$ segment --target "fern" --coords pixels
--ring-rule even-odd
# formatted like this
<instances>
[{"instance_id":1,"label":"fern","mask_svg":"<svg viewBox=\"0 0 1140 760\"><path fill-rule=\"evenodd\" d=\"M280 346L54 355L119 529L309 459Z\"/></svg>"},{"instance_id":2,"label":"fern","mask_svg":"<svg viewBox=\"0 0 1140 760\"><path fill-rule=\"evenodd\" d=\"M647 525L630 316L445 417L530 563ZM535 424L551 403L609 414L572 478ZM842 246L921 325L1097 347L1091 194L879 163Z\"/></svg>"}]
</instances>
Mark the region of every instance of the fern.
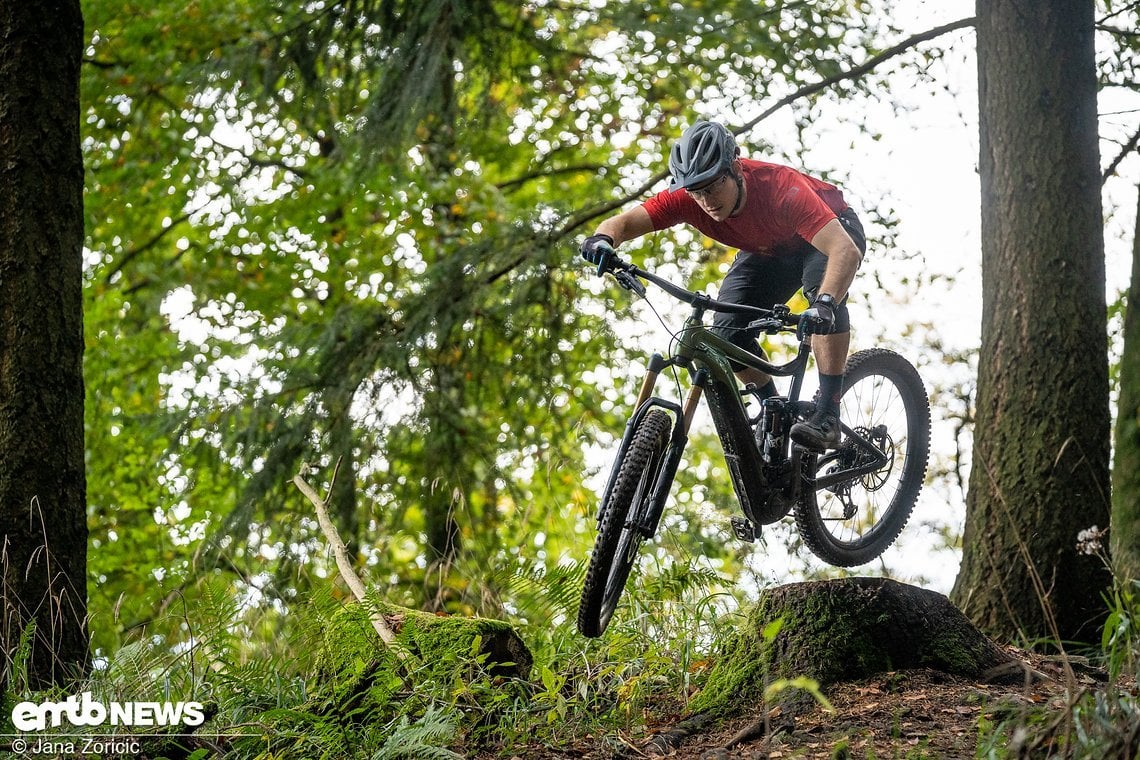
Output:
<instances>
[{"instance_id":1,"label":"fern","mask_svg":"<svg viewBox=\"0 0 1140 760\"><path fill-rule=\"evenodd\" d=\"M586 569L586 561L581 560L551 568L535 563L519 566L500 573L496 581L507 586L515 595L513 601L524 618L539 617L549 619L561 617L570 620L576 613Z\"/></svg>"},{"instance_id":2,"label":"fern","mask_svg":"<svg viewBox=\"0 0 1140 760\"><path fill-rule=\"evenodd\" d=\"M410 723L406 716L401 719L394 732L377 752L372 755L372 760L455 760L463 757L445 747L454 741L458 731L458 726L453 714L432 706L416 723Z\"/></svg>"},{"instance_id":3,"label":"fern","mask_svg":"<svg viewBox=\"0 0 1140 760\"><path fill-rule=\"evenodd\" d=\"M36 624L34 618L26 625L21 633L18 645L15 650L10 656L9 660L4 664L7 671L7 687L10 692L14 693L31 691L28 681L28 661L30 657L33 638L35 634Z\"/></svg>"}]
</instances>

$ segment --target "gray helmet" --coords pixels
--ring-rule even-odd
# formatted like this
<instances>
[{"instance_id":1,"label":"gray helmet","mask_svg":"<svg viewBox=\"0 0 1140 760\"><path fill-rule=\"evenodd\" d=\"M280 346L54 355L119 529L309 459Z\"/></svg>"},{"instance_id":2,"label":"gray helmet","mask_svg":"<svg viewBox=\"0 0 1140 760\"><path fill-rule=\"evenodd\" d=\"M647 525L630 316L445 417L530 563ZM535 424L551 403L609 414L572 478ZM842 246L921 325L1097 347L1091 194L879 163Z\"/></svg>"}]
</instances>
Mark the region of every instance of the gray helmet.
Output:
<instances>
[{"instance_id":1,"label":"gray helmet","mask_svg":"<svg viewBox=\"0 0 1140 760\"><path fill-rule=\"evenodd\" d=\"M739 151L734 138L727 128L718 123L701 120L688 127L670 151L669 166L672 176L669 189L697 187L707 183L728 172Z\"/></svg>"}]
</instances>

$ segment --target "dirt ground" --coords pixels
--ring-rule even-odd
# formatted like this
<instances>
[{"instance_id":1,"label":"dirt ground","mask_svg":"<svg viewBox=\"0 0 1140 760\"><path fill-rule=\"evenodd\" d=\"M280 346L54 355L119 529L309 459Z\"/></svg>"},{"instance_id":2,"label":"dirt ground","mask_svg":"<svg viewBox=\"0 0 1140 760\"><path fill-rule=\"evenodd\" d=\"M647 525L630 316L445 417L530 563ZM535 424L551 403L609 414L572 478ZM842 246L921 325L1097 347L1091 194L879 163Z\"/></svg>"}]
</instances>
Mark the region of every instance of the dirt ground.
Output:
<instances>
[{"instance_id":1,"label":"dirt ground","mask_svg":"<svg viewBox=\"0 0 1140 760\"><path fill-rule=\"evenodd\" d=\"M761 710L747 710L739 717L692 736L668 753L669 757L691 760L797 758L841 760L845 758L974 758L996 739L992 727L1003 724L1015 727L1033 713L1038 723L1067 714L1069 694L1063 669L1055 660L1017 651L1012 652L1038 675L1012 684L981 683L926 669L885 673L871 679L834 685L824 691L835 711L813 706L794 715L783 715L778 709L765 720ZM515 755L525 760L533 758L638 758L655 756L650 737L588 737L564 748L535 747ZM1097 673L1078 664L1073 673L1075 692L1096 687L1100 681ZM667 732L681 716L672 715L651 722L650 732ZM1023 749L1023 757L1045 756L1045 747Z\"/></svg>"}]
</instances>

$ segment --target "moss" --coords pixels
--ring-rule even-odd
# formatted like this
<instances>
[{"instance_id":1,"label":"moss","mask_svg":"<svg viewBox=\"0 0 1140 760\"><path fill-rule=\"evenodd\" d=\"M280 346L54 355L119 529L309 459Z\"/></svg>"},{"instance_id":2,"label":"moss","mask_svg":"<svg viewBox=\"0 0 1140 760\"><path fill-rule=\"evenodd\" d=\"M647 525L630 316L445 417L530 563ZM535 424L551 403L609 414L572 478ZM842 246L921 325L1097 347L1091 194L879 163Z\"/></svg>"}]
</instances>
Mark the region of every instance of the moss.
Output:
<instances>
[{"instance_id":1,"label":"moss","mask_svg":"<svg viewBox=\"0 0 1140 760\"><path fill-rule=\"evenodd\" d=\"M703 691L690 702L691 711L726 715L762 701L766 683L805 676L824 685L904 668L927 667L972 677L1008 657L975 630L964 617L939 594L884 579L850 578L841 580L788 585L765 592L721 650ZM782 621L777 634L766 641L764 633L776 621Z\"/></svg>"},{"instance_id":2,"label":"moss","mask_svg":"<svg viewBox=\"0 0 1140 760\"><path fill-rule=\"evenodd\" d=\"M367 608L357 604L346 606L336 614L326 635L322 661L333 671L340 672L356 667L362 662L382 661L394 666L395 658L391 650L382 643L371 622L370 613L376 612L382 615L397 634L397 640L418 662L412 666L421 668L426 676L453 678L457 668L467 673L486 666L487 670L499 675L512 675L525 678L532 662L529 652L510 624L493 619L456 616L440 616L372 600Z\"/></svg>"},{"instance_id":3,"label":"moss","mask_svg":"<svg viewBox=\"0 0 1140 760\"><path fill-rule=\"evenodd\" d=\"M439 616L371 600L368 607L354 603L337 610L328 621L318 659L323 685L312 698L312 712L359 719L415 713L433 695L447 699L457 690L465 690L477 682L492 690L504 689L528 675L532 657L509 623L482 618ZM392 648L385 646L371 624L370 612L382 614L397 635L398 642L412 657L400 663Z\"/></svg>"},{"instance_id":4,"label":"moss","mask_svg":"<svg viewBox=\"0 0 1140 760\"><path fill-rule=\"evenodd\" d=\"M689 708L693 713L720 713L726 711L726 707L736 702L752 704L762 701L766 673L771 667L770 651L762 645L754 631L745 624L726 641L703 689L690 703Z\"/></svg>"}]
</instances>

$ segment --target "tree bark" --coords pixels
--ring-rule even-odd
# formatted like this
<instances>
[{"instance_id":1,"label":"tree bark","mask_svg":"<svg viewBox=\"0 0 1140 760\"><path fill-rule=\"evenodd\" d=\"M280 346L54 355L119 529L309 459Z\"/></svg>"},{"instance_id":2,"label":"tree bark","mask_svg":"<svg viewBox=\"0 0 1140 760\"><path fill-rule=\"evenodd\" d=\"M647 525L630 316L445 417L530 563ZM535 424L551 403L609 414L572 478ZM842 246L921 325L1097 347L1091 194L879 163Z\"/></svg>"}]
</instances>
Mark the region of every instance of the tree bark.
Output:
<instances>
[{"instance_id":1,"label":"tree bark","mask_svg":"<svg viewBox=\"0 0 1140 760\"><path fill-rule=\"evenodd\" d=\"M983 297L983 317L973 461L968 494L962 565L951 598L980 628L999 638L1090 639L1103 612L1100 592L1109 585L1109 574L1097 559L1077 554L1076 535L1082 528L1108 523L1109 424L1105 287L1093 37L1093 3L1047 0L1029 5L1008 0L977 1Z\"/></svg>"},{"instance_id":2,"label":"tree bark","mask_svg":"<svg viewBox=\"0 0 1140 760\"><path fill-rule=\"evenodd\" d=\"M991 670L1017 662L978 631L942 594L882 578L848 578L786 585L764 592L737 635L721 646L722 651L703 691L689 705L694 712L729 715L735 706L759 704L767 685L779 680L806 676L824 686L901 669L928 668L970 678L983 678ZM778 633L765 635L765 630L778 621Z\"/></svg>"},{"instance_id":3,"label":"tree bark","mask_svg":"<svg viewBox=\"0 0 1140 760\"><path fill-rule=\"evenodd\" d=\"M15 651L30 623L36 624L27 662L28 682L34 688L62 684L86 670L88 659L86 573L87 526L85 496L82 357L83 351L82 307L83 177L79 124L79 78L84 39L80 0L45 0L39 3L0 2L0 201L0 538L2 618L0 628L4 648L3 681L8 679Z\"/></svg>"},{"instance_id":4,"label":"tree bark","mask_svg":"<svg viewBox=\"0 0 1140 760\"><path fill-rule=\"evenodd\" d=\"M813 704L813 698L789 683L806 677L823 689L833 684L905 669L932 669L967 678L990 681L1021 681L1025 676L1027 667L987 639L944 595L882 578L849 578L787 585L764 592L737 632L719 645L720 653L703 689L689 704L690 716L651 738L647 748L651 755L672 753L691 736L707 733L713 724L761 706L765 720L749 727L728 742L726 749L768 728L767 719L778 713L783 724ZM776 689L783 680L788 688Z\"/></svg>"},{"instance_id":5,"label":"tree bark","mask_svg":"<svg viewBox=\"0 0 1140 760\"><path fill-rule=\"evenodd\" d=\"M1112 508L1110 538L1113 566L1121 583L1125 584L1140 579L1140 194L1139 192L1130 288L1128 292L1123 333L1124 342L1120 371L1120 389L1115 437L1115 453L1113 469Z\"/></svg>"}]
</instances>

